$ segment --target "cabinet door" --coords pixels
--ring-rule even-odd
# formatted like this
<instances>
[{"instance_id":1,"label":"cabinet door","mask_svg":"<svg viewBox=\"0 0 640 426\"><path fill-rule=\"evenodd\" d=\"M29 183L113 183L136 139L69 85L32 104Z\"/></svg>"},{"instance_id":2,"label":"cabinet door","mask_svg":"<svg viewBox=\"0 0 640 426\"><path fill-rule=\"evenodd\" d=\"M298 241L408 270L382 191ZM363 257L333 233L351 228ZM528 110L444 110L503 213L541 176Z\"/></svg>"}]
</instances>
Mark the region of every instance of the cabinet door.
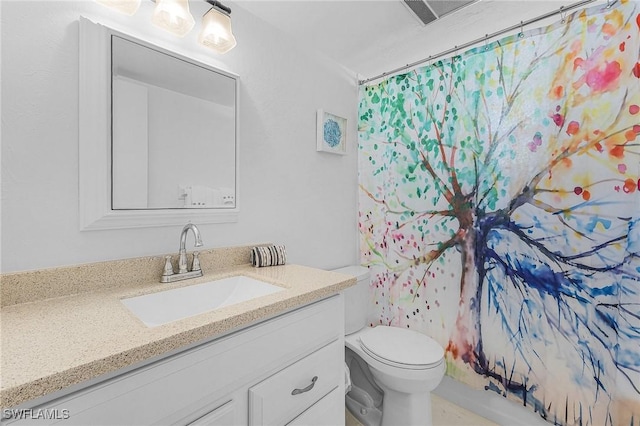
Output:
<instances>
[{"instance_id":1,"label":"cabinet door","mask_svg":"<svg viewBox=\"0 0 640 426\"><path fill-rule=\"evenodd\" d=\"M186 426L226 426L233 425L235 421L234 410L235 406L233 400L231 400L201 417L190 423Z\"/></svg>"},{"instance_id":2,"label":"cabinet door","mask_svg":"<svg viewBox=\"0 0 640 426\"><path fill-rule=\"evenodd\" d=\"M337 426L345 424L344 392L337 388L331 392L286 425L289 426Z\"/></svg>"}]
</instances>

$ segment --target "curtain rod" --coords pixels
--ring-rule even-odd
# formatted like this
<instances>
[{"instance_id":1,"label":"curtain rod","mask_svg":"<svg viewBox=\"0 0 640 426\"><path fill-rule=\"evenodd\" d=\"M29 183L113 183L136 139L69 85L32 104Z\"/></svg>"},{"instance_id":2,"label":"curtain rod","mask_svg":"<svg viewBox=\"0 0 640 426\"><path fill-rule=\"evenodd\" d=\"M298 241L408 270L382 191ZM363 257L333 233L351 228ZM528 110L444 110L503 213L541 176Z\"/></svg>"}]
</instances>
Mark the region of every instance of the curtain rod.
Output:
<instances>
[{"instance_id":1,"label":"curtain rod","mask_svg":"<svg viewBox=\"0 0 640 426\"><path fill-rule=\"evenodd\" d=\"M510 32L519 28L522 29L525 25L529 25L545 19L555 15L564 13L568 11L596 1L597 0L583 0L566 6L562 6L557 10L552 11L509 27L484 36L458 46L446 50L439 53L392 70L364 80L359 80L359 86L374 80L403 71L432 60L461 50L503 34ZM607 8L611 7L617 0L607 0Z\"/></svg>"}]
</instances>

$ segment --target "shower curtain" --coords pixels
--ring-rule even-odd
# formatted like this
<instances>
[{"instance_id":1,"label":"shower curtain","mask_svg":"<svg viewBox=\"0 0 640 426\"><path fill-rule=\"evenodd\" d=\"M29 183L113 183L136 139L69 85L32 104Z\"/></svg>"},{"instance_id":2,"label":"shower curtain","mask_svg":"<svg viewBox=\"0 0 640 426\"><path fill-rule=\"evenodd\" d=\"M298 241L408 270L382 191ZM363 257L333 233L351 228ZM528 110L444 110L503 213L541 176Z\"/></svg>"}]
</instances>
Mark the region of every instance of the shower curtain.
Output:
<instances>
[{"instance_id":1,"label":"shower curtain","mask_svg":"<svg viewBox=\"0 0 640 426\"><path fill-rule=\"evenodd\" d=\"M446 348L447 374L470 385L491 390L531 408L552 423L564 425L640 425L640 13L640 1L624 1L579 11L548 27L526 31L360 89L359 109L359 222L362 263L372 270L372 325L383 324L417 330L436 339Z\"/></svg>"}]
</instances>

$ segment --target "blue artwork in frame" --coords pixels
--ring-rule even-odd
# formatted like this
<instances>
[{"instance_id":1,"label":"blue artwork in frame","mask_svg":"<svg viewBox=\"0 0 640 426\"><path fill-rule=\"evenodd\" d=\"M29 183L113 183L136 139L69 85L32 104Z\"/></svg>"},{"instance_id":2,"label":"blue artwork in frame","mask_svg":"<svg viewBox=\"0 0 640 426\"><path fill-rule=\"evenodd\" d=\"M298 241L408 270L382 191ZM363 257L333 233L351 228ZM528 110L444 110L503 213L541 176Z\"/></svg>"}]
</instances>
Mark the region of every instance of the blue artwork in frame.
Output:
<instances>
[{"instance_id":1,"label":"blue artwork in frame","mask_svg":"<svg viewBox=\"0 0 640 426\"><path fill-rule=\"evenodd\" d=\"M347 119L324 111L320 108L317 113L317 151L333 153L334 154L346 154L346 135Z\"/></svg>"}]
</instances>

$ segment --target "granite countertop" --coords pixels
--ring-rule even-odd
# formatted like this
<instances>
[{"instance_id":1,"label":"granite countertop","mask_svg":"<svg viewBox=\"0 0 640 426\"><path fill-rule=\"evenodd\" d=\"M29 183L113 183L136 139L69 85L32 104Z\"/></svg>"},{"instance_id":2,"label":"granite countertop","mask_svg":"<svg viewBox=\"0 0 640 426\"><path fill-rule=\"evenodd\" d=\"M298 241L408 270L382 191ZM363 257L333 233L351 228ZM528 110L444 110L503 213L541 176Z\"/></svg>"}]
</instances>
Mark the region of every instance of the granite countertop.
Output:
<instances>
[{"instance_id":1,"label":"granite countertop","mask_svg":"<svg viewBox=\"0 0 640 426\"><path fill-rule=\"evenodd\" d=\"M0 310L1 340L1 373L0 406L4 408L13 407L31 400L170 352L229 332L336 293L356 283L356 279L342 274L295 265L254 268L248 264L206 273L203 277L169 284L151 283L100 290L5 306ZM199 283L241 274L286 288L283 291L156 327L148 328L121 303L120 299Z\"/></svg>"}]
</instances>

